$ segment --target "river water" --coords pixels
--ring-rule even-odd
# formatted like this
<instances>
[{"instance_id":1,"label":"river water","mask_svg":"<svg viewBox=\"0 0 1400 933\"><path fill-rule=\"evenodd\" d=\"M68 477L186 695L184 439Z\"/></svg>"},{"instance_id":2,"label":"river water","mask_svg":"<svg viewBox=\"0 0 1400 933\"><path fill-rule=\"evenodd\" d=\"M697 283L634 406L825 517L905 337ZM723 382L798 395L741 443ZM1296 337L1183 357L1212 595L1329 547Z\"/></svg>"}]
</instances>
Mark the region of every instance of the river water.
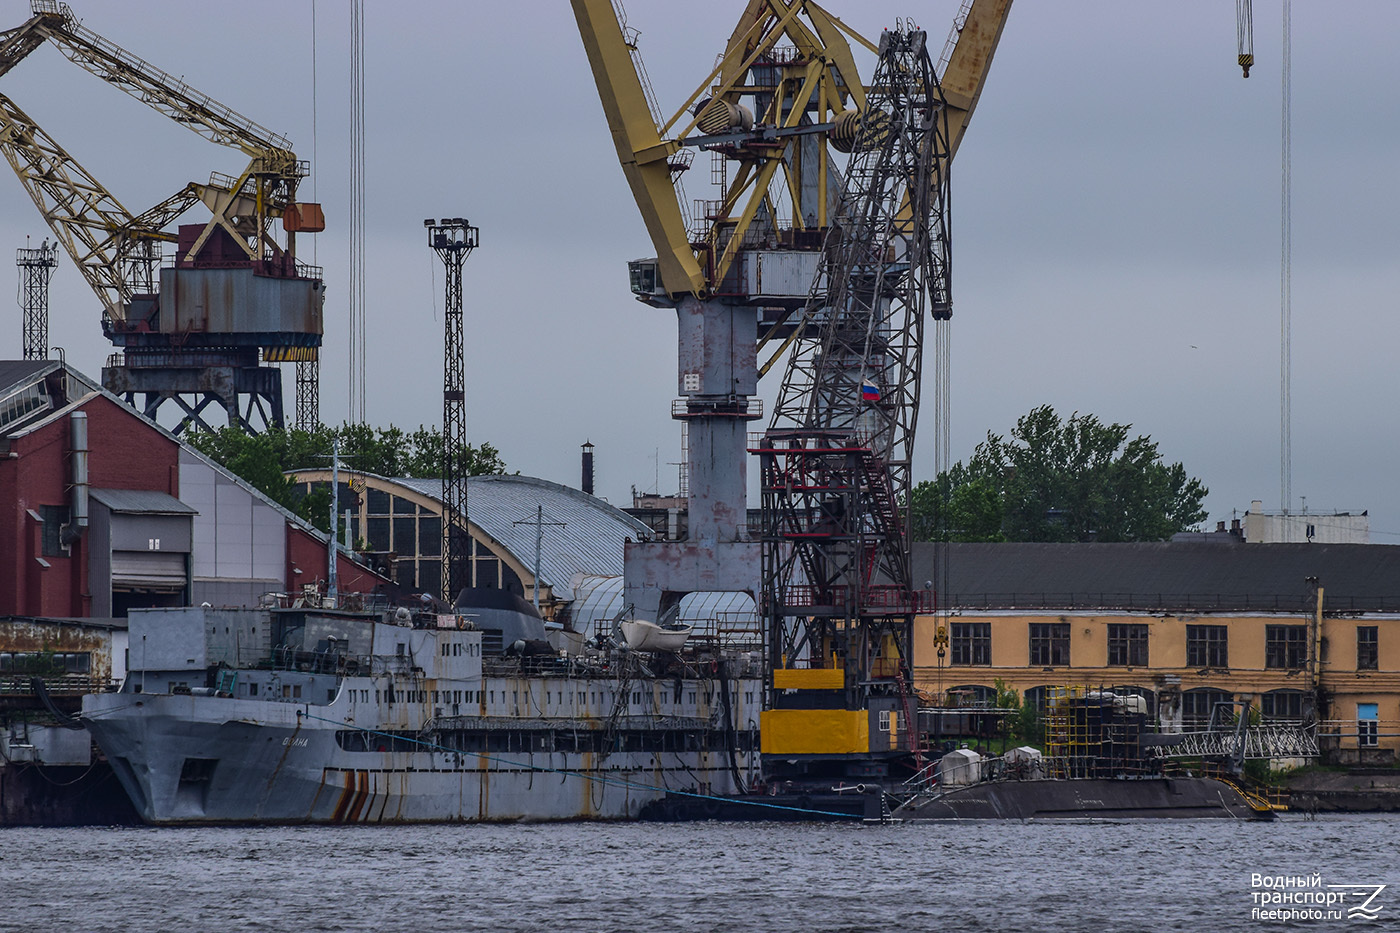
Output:
<instances>
[{"instance_id":1,"label":"river water","mask_svg":"<svg viewBox=\"0 0 1400 933\"><path fill-rule=\"evenodd\" d=\"M1212 820L1060 823L983 822L885 825L773 824L538 824L395 827L0 829L0 931L44 931L359 931L580 931L933 931L1400 930L1400 816L1322 816L1311 821L1293 815L1270 824ZM1257 895L1272 893L1274 876L1316 874L1322 884L1389 884L1369 906L1381 908L1377 922L1322 917L1277 922L1252 918Z\"/></svg>"}]
</instances>

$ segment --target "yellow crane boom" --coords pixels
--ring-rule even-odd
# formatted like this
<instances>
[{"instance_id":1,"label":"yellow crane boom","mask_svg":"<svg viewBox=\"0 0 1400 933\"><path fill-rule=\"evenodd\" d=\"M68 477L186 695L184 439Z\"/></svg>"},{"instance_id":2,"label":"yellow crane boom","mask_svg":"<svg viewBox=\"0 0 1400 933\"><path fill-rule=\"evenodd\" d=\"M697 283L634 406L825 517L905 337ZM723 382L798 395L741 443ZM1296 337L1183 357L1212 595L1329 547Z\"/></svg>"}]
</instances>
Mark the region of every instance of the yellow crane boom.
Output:
<instances>
[{"instance_id":1,"label":"yellow crane boom","mask_svg":"<svg viewBox=\"0 0 1400 933\"><path fill-rule=\"evenodd\" d=\"M951 48L945 51L945 65L940 75L940 84L948 109L950 159L955 154L978 102L1013 0L972 0L965 3L949 40Z\"/></svg>"},{"instance_id":2,"label":"yellow crane boom","mask_svg":"<svg viewBox=\"0 0 1400 933\"><path fill-rule=\"evenodd\" d=\"M650 235L658 251L658 273L670 293L706 294L706 283L694 253L671 178L669 160L680 148L676 142L662 139L652 117L626 41L610 0L571 0L621 166Z\"/></svg>"}]
</instances>

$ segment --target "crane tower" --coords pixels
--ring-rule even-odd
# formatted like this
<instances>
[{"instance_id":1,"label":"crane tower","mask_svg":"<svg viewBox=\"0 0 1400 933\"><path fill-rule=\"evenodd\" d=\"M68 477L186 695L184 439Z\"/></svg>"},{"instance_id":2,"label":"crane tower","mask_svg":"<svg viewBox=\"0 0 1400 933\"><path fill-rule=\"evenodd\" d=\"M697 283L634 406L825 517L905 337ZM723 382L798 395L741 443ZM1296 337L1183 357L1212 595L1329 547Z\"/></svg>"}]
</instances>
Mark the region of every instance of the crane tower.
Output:
<instances>
[{"instance_id":1,"label":"crane tower","mask_svg":"<svg viewBox=\"0 0 1400 933\"><path fill-rule=\"evenodd\" d=\"M442 597L451 604L463 589L471 585L470 579L467 487L465 391L464 335L462 283L462 269L466 259L478 245L479 230L462 217L425 220L430 248L439 256L445 266L443 420L441 466L443 488L442 545Z\"/></svg>"},{"instance_id":2,"label":"crane tower","mask_svg":"<svg viewBox=\"0 0 1400 933\"><path fill-rule=\"evenodd\" d=\"M764 726L764 754L787 762L806 757L819 720L848 754L919 752L911 687L913 615L932 609L932 593L915 588L911 577L909 535L910 467L918 412L925 318L945 320L951 315L948 192L949 137L945 102L920 29L885 31L866 106L850 133L847 187L826 240L824 277L805 308L769 429L759 448L763 497L763 597L772 692ZM831 709L835 690L841 690L842 710ZM878 713L881 727L869 731L867 718Z\"/></svg>"}]
</instances>

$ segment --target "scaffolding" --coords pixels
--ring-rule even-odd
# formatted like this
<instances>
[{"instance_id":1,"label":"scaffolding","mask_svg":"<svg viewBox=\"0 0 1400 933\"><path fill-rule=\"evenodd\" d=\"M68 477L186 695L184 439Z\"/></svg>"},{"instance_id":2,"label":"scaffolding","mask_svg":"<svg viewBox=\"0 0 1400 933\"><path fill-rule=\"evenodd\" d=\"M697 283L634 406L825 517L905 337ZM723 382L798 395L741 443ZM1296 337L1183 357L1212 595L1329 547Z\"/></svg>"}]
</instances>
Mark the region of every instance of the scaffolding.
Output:
<instances>
[{"instance_id":1,"label":"scaffolding","mask_svg":"<svg viewBox=\"0 0 1400 933\"><path fill-rule=\"evenodd\" d=\"M1116 778L1160 774L1160 760L1154 751L1145 750L1142 739L1149 726L1147 698L1110 687L1089 688L1077 685L1047 688L1043 717L1045 744L1045 763L1049 776L1060 778Z\"/></svg>"}]
</instances>

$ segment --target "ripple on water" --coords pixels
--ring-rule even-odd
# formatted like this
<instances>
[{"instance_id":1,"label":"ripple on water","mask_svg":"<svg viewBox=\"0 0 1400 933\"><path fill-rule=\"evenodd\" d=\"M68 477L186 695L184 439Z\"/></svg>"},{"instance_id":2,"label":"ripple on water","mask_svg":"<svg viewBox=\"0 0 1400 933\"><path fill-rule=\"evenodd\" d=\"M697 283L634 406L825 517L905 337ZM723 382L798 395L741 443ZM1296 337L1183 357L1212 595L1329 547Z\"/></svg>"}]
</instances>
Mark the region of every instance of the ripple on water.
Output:
<instances>
[{"instance_id":1,"label":"ripple on water","mask_svg":"<svg viewBox=\"0 0 1400 933\"><path fill-rule=\"evenodd\" d=\"M1284 819L1269 825L1212 820L1058 824L1001 822L878 826L810 824L592 824L389 827L320 827L11 829L0 831L0 931L104 931L191 929L293 933L354 930L471 931L786 931L812 933L900 930L1043 931L1235 930L1272 928L1250 922L1250 874L1323 874L1324 880L1399 884L1391 863L1400 816ZM1400 914L1400 895L1384 903L1390 919ZM1302 922L1275 928L1324 929L1322 924Z\"/></svg>"}]
</instances>

